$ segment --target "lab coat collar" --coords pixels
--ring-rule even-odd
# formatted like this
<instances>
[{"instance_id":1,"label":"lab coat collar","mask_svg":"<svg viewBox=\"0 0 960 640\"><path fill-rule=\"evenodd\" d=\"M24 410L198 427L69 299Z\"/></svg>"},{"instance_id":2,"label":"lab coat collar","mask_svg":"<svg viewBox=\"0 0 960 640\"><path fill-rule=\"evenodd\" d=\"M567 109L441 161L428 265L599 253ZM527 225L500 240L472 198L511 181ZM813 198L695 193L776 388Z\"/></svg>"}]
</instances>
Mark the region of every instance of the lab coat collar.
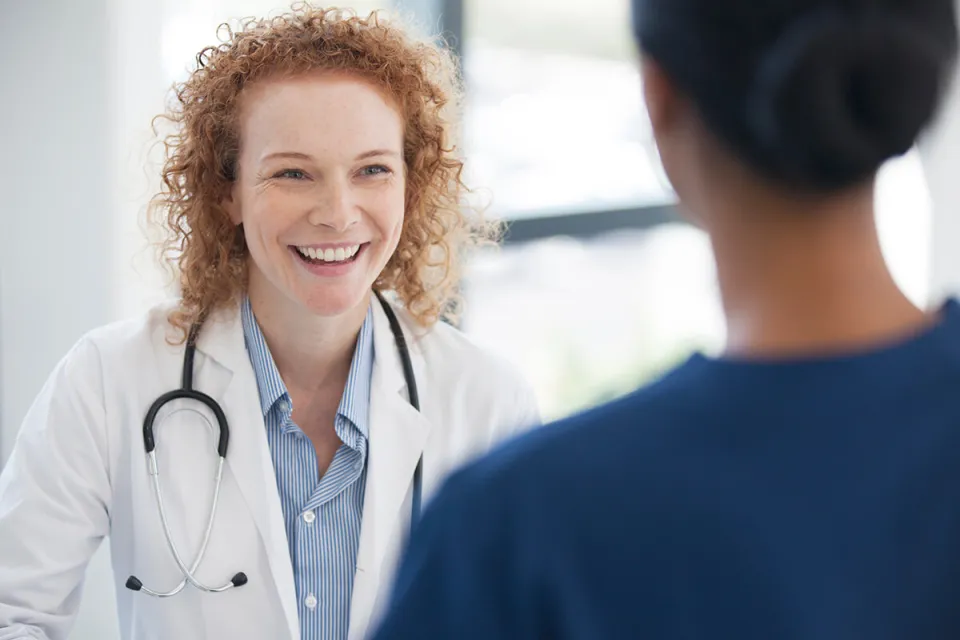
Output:
<instances>
[{"instance_id":1,"label":"lab coat collar","mask_svg":"<svg viewBox=\"0 0 960 640\"><path fill-rule=\"evenodd\" d=\"M211 313L200 330L196 342L197 351L210 358L228 371L234 373L243 369L252 369L246 349L239 304L234 304L218 310Z\"/></svg>"},{"instance_id":2,"label":"lab coat collar","mask_svg":"<svg viewBox=\"0 0 960 640\"><path fill-rule=\"evenodd\" d=\"M367 479L357 565L351 609L351 638L359 637L363 630L355 625L354 621L369 620L375 611L384 560L391 545L407 535L411 506L413 474L427 441L432 426L424 416L410 405L401 361L387 317L379 303L373 305L375 360L372 382L370 414L370 451L368 460ZM398 318L405 334L421 403L428 401L430 390L426 385L425 364L415 324L407 320L402 312L397 312Z\"/></svg>"}]
</instances>

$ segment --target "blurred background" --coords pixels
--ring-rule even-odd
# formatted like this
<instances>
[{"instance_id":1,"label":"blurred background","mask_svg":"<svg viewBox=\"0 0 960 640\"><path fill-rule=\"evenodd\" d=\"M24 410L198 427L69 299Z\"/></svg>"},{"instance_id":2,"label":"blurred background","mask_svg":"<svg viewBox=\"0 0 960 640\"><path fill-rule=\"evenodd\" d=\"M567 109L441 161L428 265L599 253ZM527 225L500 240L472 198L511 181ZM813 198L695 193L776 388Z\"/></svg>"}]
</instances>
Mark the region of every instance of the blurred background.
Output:
<instances>
[{"instance_id":1,"label":"blurred background","mask_svg":"<svg viewBox=\"0 0 960 640\"><path fill-rule=\"evenodd\" d=\"M724 333L709 248L702 233L680 222L651 143L627 21L627 0L347 0L339 6L401 14L429 34L441 33L462 58L467 92L463 141L470 183L489 214L511 222L503 247L476 255L466 272L463 331L513 361L535 385L546 419L558 418L625 393L697 350L716 351ZM145 217L145 204L157 188L160 156L149 122L165 106L171 84L186 77L200 48L215 42L218 24L245 16L267 16L289 6L280 0L2 0L2 71L0 188L0 465L8 456L21 420L49 372L85 330L137 312L170 293L167 275L156 267ZM884 167L877 188L881 237L898 281L919 304L933 304L960 284L960 184L960 101L953 95L934 130L919 148ZM106 546L94 561L75 638L105 640L118 637Z\"/></svg>"}]
</instances>

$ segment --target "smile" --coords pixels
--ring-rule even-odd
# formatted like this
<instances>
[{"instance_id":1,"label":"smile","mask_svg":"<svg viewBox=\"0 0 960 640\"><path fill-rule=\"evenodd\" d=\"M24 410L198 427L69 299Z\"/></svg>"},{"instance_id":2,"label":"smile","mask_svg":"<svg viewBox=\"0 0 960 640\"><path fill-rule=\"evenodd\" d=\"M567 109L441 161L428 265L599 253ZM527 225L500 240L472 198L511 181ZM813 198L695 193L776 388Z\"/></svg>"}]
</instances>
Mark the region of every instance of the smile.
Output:
<instances>
[{"instance_id":1,"label":"smile","mask_svg":"<svg viewBox=\"0 0 960 640\"><path fill-rule=\"evenodd\" d=\"M299 246L293 247L303 260L315 264L340 263L344 263L353 261L363 245L357 244L355 245L342 246L335 248L329 248L301 247Z\"/></svg>"}]
</instances>

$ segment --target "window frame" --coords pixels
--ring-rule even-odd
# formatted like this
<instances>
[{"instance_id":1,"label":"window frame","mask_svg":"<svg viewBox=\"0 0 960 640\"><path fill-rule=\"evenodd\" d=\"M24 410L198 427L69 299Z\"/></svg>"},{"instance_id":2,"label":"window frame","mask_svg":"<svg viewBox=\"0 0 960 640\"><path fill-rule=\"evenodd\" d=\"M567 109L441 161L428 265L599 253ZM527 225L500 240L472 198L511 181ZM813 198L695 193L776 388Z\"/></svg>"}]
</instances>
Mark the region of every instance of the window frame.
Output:
<instances>
[{"instance_id":1,"label":"window frame","mask_svg":"<svg viewBox=\"0 0 960 640\"><path fill-rule=\"evenodd\" d=\"M537 241L557 236L565 236L584 239L625 230L643 230L670 223L684 223L674 204L658 204L630 208L582 210L574 209L566 213L504 220L506 226L502 244L513 245ZM438 36L461 62L461 67L470 51L464 46L465 20L465 0L394 0L394 5L404 11L411 12L421 24L435 25Z\"/></svg>"}]
</instances>

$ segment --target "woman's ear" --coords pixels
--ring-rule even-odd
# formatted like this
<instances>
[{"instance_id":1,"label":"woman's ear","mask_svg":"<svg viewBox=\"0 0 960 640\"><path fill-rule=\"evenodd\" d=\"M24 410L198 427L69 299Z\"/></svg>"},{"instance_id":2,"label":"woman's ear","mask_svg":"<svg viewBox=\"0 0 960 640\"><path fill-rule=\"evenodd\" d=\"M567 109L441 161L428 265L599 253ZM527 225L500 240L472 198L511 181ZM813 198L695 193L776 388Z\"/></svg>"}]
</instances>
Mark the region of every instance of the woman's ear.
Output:
<instances>
[{"instance_id":1,"label":"woman's ear","mask_svg":"<svg viewBox=\"0 0 960 640\"><path fill-rule=\"evenodd\" d=\"M235 195L236 185L235 181L228 189L225 196L221 201L221 207L226 211L234 225L239 226L242 222L242 218L238 199Z\"/></svg>"},{"instance_id":2,"label":"woman's ear","mask_svg":"<svg viewBox=\"0 0 960 640\"><path fill-rule=\"evenodd\" d=\"M642 79L644 100L655 138L660 139L664 134L668 134L677 123L681 102L680 97L673 84L658 63L648 56L641 54L640 69Z\"/></svg>"}]
</instances>

